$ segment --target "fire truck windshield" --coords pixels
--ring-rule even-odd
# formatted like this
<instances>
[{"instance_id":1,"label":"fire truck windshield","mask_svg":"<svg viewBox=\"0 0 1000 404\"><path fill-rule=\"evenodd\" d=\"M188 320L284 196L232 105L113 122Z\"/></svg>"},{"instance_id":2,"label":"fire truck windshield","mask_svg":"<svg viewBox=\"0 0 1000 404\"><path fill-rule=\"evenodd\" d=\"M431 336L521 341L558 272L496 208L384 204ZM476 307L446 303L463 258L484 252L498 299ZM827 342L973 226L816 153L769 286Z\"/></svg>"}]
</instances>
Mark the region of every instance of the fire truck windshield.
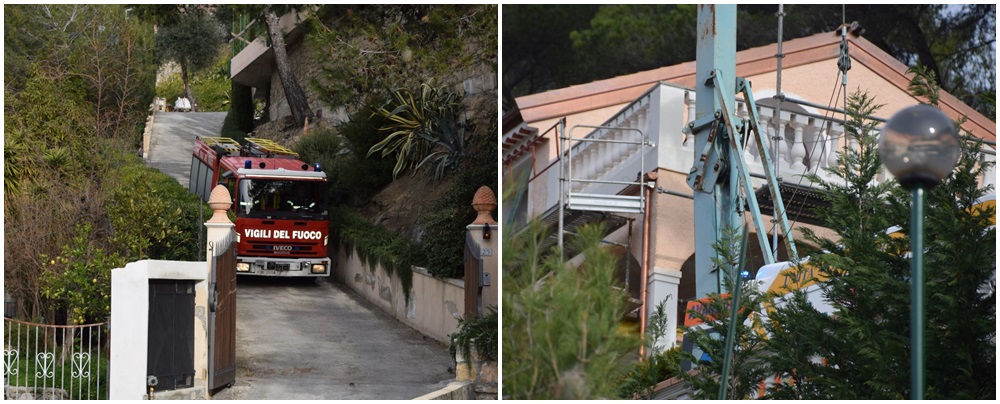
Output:
<instances>
[{"instance_id":1,"label":"fire truck windshield","mask_svg":"<svg viewBox=\"0 0 1000 404\"><path fill-rule=\"evenodd\" d=\"M325 220L327 216L327 183L319 181L303 181L260 179L242 179L239 183L239 198L237 215L241 217L289 219L306 219Z\"/></svg>"}]
</instances>

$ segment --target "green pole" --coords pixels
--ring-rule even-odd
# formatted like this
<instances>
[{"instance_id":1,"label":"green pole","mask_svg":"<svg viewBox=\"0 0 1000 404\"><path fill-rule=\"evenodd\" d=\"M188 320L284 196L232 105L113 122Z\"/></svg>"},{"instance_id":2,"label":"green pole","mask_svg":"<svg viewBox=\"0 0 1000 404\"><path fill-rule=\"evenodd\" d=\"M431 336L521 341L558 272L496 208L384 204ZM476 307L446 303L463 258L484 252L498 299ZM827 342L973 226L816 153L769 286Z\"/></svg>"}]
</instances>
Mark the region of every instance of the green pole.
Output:
<instances>
[{"instance_id":1,"label":"green pole","mask_svg":"<svg viewBox=\"0 0 1000 404\"><path fill-rule=\"evenodd\" d=\"M923 400L925 383L924 376L924 303L923 291L924 287L923 256L924 233L923 229L924 205L924 187L918 183L912 190L913 204L911 208L911 341L911 398L915 400Z\"/></svg>"},{"instance_id":2,"label":"green pole","mask_svg":"<svg viewBox=\"0 0 1000 404\"><path fill-rule=\"evenodd\" d=\"M719 400L727 400L727 395L729 371L732 360L736 324L739 305L739 301L742 288L742 274L736 273L734 283L733 298L730 310L730 319L726 338L724 358L719 390ZM737 271L741 271L738 267Z\"/></svg>"}]
</instances>

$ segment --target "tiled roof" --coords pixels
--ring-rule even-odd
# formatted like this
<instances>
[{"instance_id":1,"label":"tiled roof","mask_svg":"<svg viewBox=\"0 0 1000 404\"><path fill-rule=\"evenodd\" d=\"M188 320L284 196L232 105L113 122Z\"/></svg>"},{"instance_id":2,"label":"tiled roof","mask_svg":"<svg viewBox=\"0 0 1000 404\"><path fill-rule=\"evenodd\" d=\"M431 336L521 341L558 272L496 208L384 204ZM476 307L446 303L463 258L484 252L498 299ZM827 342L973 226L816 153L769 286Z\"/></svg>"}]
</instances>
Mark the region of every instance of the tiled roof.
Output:
<instances>
[{"instance_id":1,"label":"tiled roof","mask_svg":"<svg viewBox=\"0 0 1000 404\"><path fill-rule=\"evenodd\" d=\"M667 82L693 88L695 84L695 61L679 64L521 97L516 100L525 122L534 122L571 115L578 112L627 103L635 99L657 82ZM848 35L852 60L865 66L892 85L906 93L911 76L906 73L907 67L863 37ZM833 32L828 32L783 42L782 52L785 56L782 63L784 69L836 58L839 54L840 34ZM971 131L975 136L991 141L996 141L996 124L949 93L941 91L939 107L954 120L965 115L970 119L963 127ZM736 52L737 75L748 77L776 71L774 56L777 52L777 43Z\"/></svg>"}]
</instances>

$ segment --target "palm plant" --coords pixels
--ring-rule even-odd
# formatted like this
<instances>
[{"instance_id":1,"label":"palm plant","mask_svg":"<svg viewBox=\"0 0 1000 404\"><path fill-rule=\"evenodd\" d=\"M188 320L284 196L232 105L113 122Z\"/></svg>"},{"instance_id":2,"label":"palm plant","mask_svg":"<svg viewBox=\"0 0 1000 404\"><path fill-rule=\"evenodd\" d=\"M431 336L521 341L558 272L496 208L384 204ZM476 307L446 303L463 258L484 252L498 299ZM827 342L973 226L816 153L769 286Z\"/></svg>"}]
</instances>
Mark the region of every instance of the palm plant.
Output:
<instances>
[{"instance_id":1,"label":"palm plant","mask_svg":"<svg viewBox=\"0 0 1000 404\"><path fill-rule=\"evenodd\" d=\"M397 90L388 101L374 112L386 119L387 123L380 127L380 131L389 133L386 137L369 149L368 157L380 151L382 158L393 154L398 158L392 174L394 178L405 169L411 169L414 173L427 163L436 164L435 175L439 179L443 174L445 169L456 169L465 155L465 144L469 136L464 123L459 121L461 109L460 96L443 88L435 88L426 83L421 85L418 95L407 89Z\"/></svg>"}]
</instances>

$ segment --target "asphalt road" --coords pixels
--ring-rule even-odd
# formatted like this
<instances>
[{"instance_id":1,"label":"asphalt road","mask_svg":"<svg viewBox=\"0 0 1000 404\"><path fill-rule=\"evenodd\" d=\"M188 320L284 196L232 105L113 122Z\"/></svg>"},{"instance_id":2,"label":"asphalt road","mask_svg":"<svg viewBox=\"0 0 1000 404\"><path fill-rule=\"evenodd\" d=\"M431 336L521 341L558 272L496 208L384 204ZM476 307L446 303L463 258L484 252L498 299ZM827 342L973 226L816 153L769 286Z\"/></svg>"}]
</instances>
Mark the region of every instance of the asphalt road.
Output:
<instances>
[{"instance_id":1,"label":"asphalt road","mask_svg":"<svg viewBox=\"0 0 1000 404\"><path fill-rule=\"evenodd\" d=\"M310 282L293 279L255 278L239 277L237 293L237 372L235 385L216 394L213 399L235 400L252 399L315 399L334 400L357 399L410 399L444 388L456 376L449 370L453 365L446 346L424 336L389 316L348 289L326 278Z\"/></svg>"},{"instance_id":2,"label":"asphalt road","mask_svg":"<svg viewBox=\"0 0 1000 404\"><path fill-rule=\"evenodd\" d=\"M148 163L151 167L156 168L178 180L183 186L187 187L190 170L193 145L196 136L220 136L221 128L226 112L157 112L154 119L148 154Z\"/></svg>"}]
</instances>

